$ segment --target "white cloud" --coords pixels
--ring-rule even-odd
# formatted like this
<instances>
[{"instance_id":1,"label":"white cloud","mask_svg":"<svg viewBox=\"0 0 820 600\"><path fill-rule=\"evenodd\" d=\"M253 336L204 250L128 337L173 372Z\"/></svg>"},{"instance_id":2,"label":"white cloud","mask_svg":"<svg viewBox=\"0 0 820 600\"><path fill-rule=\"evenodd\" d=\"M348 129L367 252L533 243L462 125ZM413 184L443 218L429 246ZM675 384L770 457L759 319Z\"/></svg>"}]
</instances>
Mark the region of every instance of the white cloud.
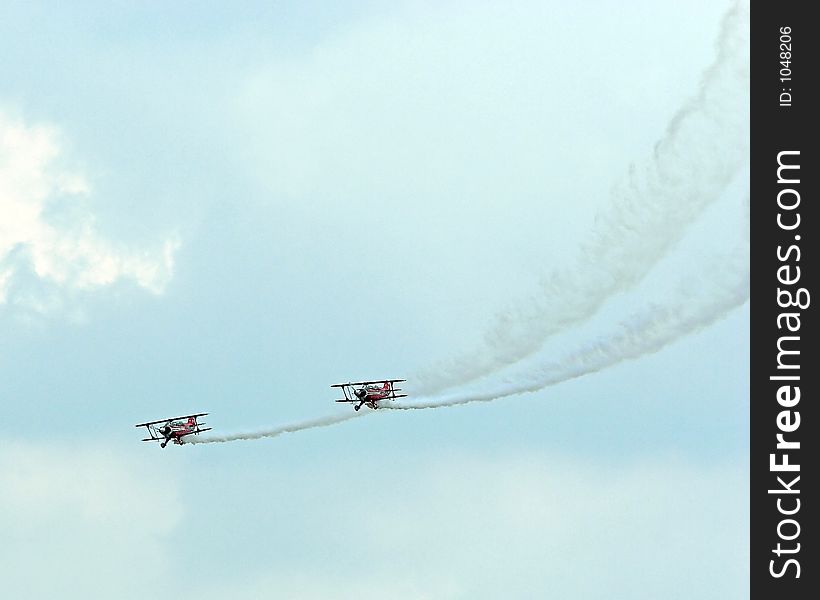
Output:
<instances>
[{"instance_id":1,"label":"white cloud","mask_svg":"<svg viewBox=\"0 0 820 600\"><path fill-rule=\"evenodd\" d=\"M37 312L49 311L60 304L58 292L83 291L104 287L121 280L131 280L141 287L157 294L162 292L172 275L174 253L180 242L170 237L151 250L125 248L101 235L93 214L83 210L83 197L91 194L91 185L82 174L61 165L61 132L49 125L31 125L0 110L0 304L14 303Z\"/></svg>"},{"instance_id":2,"label":"white cloud","mask_svg":"<svg viewBox=\"0 0 820 600\"><path fill-rule=\"evenodd\" d=\"M170 470L153 461L128 456L99 445L81 447L65 444L10 443L6 440L0 450L0 578L6 597L35 598L99 597L103 594L120 598L143 597L145 590L138 590L142 581L149 588L168 573L169 537L182 516L176 482Z\"/></svg>"}]
</instances>

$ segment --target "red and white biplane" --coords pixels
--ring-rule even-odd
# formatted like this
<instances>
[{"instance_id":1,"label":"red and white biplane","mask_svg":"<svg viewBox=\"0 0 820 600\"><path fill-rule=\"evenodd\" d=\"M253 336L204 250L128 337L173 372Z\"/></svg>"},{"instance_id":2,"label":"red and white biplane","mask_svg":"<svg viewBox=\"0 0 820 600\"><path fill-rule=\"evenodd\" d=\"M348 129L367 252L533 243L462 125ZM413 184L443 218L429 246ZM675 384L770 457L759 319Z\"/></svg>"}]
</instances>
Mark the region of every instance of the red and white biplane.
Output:
<instances>
[{"instance_id":1,"label":"red and white biplane","mask_svg":"<svg viewBox=\"0 0 820 600\"><path fill-rule=\"evenodd\" d=\"M168 443L171 442L181 446L184 442L183 437L190 435L195 435L211 429L212 428L201 428L206 423L196 420L200 417L206 416L209 413L200 413L198 414L170 418L146 423L137 424L136 427L146 427L150 437L144 439L141 441L159 441L162 448L165 448Z\"/></svg>"},{"instance_id":2,"label":"red and white biplane","mask_svg":"<svg viewBox=\"0 0 820 600\"><path fill-rule=\"evenodd\" d=\"M379 409L379 401L392 400L398 398L407 397L407 394L398 394L396 393L402 391L394 385L407 380L381 380L377 381L357 382L332 385L333 388L341 388L345 398L337 399L336 402L349 403L355 404L354 408L357 412L364 404L372 409Z\"/></svg>"}]
</instances>

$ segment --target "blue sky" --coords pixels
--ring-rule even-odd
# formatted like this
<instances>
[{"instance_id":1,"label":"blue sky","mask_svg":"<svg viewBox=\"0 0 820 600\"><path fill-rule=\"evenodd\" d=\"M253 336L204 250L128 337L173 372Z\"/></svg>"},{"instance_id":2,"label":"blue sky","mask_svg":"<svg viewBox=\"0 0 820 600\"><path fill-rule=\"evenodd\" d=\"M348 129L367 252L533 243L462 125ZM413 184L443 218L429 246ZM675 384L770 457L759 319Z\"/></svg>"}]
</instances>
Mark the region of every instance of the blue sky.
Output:
<instances>
[{"instance_id":1,"label":"blue sky","mask_svg":"<svg viewBox=\"0 0 820 600\"><path fill-rule=\"evenodd\" d=\"M540 277L569 265L595 230L631 167L651 157L675 112L696 94L704 70L713 62L723 3L587 3L266 3L93 3L5 2L0 11L0 581L19 598L88 598L114 588L126 600L180 585L203 598L740 598L748 595L748 303L654 353L521 397L437 410L390 412L272 439L161 449L141 443L133 422L204 410L218 432L252 430L341 412L328 385L353 378L412 377L478 347L499 312L538 294ZM739 167L724 190L638 284L611 297L598 313L554 337L507 375L516 379L572 352L656 304L710 297L703 273L741 240L747 171Z\"/></svg>"}]
</instances>

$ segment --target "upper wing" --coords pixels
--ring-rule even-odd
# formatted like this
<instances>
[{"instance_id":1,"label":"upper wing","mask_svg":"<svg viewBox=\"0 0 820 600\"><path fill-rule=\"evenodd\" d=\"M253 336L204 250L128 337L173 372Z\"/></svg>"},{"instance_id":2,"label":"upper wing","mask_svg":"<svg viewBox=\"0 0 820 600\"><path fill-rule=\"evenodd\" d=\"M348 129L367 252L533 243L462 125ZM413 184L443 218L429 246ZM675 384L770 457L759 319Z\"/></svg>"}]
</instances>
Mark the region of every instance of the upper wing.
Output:
<instances>
[{"instance_id":1,"label":"upper wing","mask_svg":"<svg viewBox=\"0 0 820 600\"><path fill-rule=\"evenodd\" d=\"M150 422L142 423L135 425L135 427L139 427L158 424L161 423L165 423L170 421L186 419L193 417L195 418L207 415L209 413L200 413L198 414L194 414L168 418Z\"/></svg>"},{"instance_id":2,"label":"upper wing","mask_svg":"<svg viewBox=\"0 0 820 600\"><path fill-rule=\"evenodd\" d=\"M341 388L351 386L357 386L370 384L387 383L394 383L403 382L407 380L401 379L394 379L392 380L377 380L358 382L347 382L349 383L331 385L330 387L336 387Z\"/></svg>"}]
</instances>

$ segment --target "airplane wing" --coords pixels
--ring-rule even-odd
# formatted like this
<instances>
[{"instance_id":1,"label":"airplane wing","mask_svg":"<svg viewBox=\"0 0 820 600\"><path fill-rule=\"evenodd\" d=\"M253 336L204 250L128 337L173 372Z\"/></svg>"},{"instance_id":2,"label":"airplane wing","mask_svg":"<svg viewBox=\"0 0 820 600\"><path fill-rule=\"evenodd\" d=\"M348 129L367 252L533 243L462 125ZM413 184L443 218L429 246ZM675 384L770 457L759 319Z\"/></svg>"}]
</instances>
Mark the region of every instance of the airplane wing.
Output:
<instances>
[{"instance_id":1,"label":"airplane wing","mask_svg":"<svg viewBox=\"0 0 820 600\"><path fill-rule=\"evenodd\" d=\"M135 427L139 427L153 425L163 423L163 424L170 421L187 419L193 417L195 418L208 415L208 413L200 413L198 414L194 414L167 418L155 421L148 422L135 425Z\"/></svg>"},{"instance_id":2,"label":"airplane wing","mask_svg":"<svg viewBox=\"0 0 820 600\"><path fill-rule=\"evenodd\" d=\"M385 383L394 383L403 382L407 380L401 379L394 379L392 380L377 380L358 382L347 382L349 383L331 385L330 387L338 388L342 388L350 386L357 386L370 384Z\"/></svg>"}]
</instances>

